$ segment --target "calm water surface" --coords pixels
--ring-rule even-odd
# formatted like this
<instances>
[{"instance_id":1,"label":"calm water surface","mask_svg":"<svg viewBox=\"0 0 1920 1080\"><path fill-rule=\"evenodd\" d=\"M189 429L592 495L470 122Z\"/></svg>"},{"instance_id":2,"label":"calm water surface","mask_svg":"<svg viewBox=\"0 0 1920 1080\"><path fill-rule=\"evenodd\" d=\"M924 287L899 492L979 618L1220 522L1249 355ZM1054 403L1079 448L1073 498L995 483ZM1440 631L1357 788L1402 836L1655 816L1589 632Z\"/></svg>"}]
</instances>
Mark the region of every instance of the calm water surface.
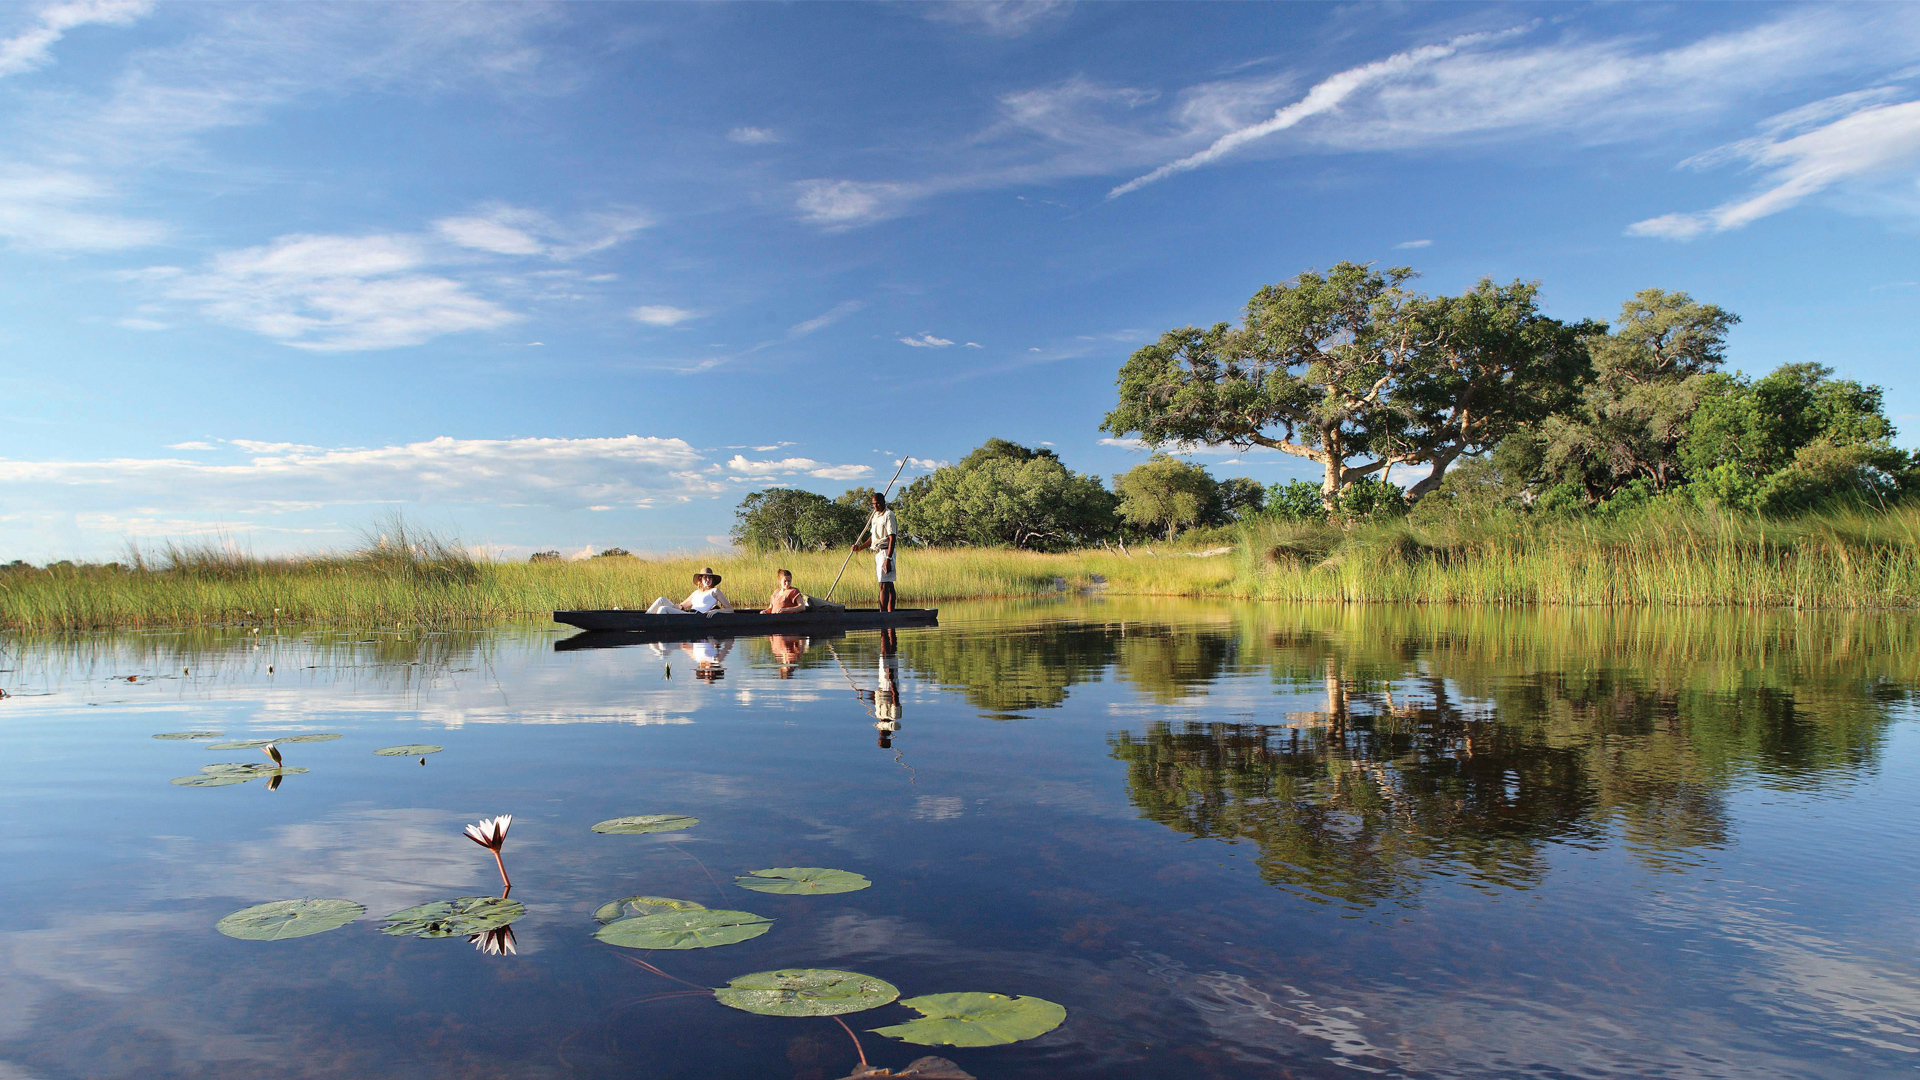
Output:
<instances>
[{"instance_id":1,"label":"calm water surface","mask_svg":"<svg viewBox=\"0 0 1920 1080\"><path fill-rule=\"evenodd\" d=\"M875 974L913 995L969 990L1041 996L1068 1008L1065 1025L1028 1043L938 1051L978 1077L1844 1077L1910 1075L1920 1063L1919 626L1908 616L1517 614L1075 600L1051 604L947 606L939 629L709 648L722 670L697 678L698 648L556 651L569 631L137 634L0 643L0 1022L0 1080L127 1077L842 1078L857 1065L853 1042L832 1020L755 1017L686 990L769 968L827 966ZM634 893L677 897L776 919L766 935L726 947L644 954L670 981L592 937L598 905ZM504 857L525 910L504 956L465 940L383 937L380 917L414 904L499 891L493 858L460 835L467 821L514 814ZM352 899L368 914L337 930L279 943L235 940L214 931L222 916L255 903L308 896ZM338 741L282 745L299 775L203 789L168 784L209 764L267 759L151 735L199 728L242 739L338 731ZM761 895L731 884L752 869L800 865L864 873L872 888L827 896ZM899 1067L929 1051L865 1032L914 1015L898 1004L848 1017L875 1065ZM698 816L684 833L594 835L597 820L653 812ZM900 731L883 741L871 690L898 686ZM406 742L444 745L424 763L371 752Z\"/></svg>"}]
</instances>

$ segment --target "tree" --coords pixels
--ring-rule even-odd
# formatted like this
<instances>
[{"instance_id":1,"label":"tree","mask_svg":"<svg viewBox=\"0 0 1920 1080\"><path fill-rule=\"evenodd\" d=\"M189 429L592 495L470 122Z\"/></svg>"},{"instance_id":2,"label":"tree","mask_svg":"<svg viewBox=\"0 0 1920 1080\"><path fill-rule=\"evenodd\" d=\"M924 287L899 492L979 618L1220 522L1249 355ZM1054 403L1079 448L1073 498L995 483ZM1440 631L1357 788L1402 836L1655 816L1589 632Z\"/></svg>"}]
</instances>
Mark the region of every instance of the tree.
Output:
<instances>
[{"instance_id":1,"label":"tree","mask_svg":"<svg viewBox=\"0 0 1920 1080\"><path fill-rule=\"evenodd\" d=\"M940 469L909 484L898 499L898 515L903 532L934 545L1001 545L1040 550L1057 550L1086 544L1111 534L1116 524L1115 499L1094 476L1069 472L1052 450L1031 448L994 438L957 463Z\"/></svg>"},{"instance_id":2,"label":"tree","mask_svg":"<svg viewBox=\"0 0 1920 1080\"><path fill-rule=\"evenodd\" d=\"M736 522L730 534L735 545L754 550L792 550L818 549L851 543L867 519L864 501L857 507L849 507L812 492L794 489L778 488L748 494L736 510Z\"/></svg>"},{"instance_id":3,"label":"tree","mask_svg":"<svg viewBox=\"0 0 1920 1080\"><path fill-rule=\"evenodd\" d=\"M1259 482L1247 477L1233 477L1219 483L1219 524L1227 524L1249 515L1261 512L1264 508L1266 497L1266 487Z\"/></svg>"},{"instance_id":4,"label":"tree","mask_svg":"<svg viewBox=\"0 0 1920 1080\"><path fill-rule=\"evenodd\" d=\"M1432 475L1408 494L1415 500L1438 485L1455 457L1492 446L1513 429L1544 417L1584 367L1580 339L1594 328L1568 327L1537 312L1537 285L1517 282L1503 288L1486 281L1460 298L1427 299L1402 288L1414 273L1404 266L1380 272L1344 261L1322 275L1310 271L1258 291L1249 301L1242 327L1179 328L1131 355L1118 377L1119 402L1102 426L1119 437L1137 433L1147 444L1263 446L1312 460L1323 466L1322 508L1334 512L1344 488L1400 465L1432 465Z\"/></svg>"},{"instance_id":5,"label":"tree","mask_svg":"<svg viewBox=\"0 0 1920 1080\"><path fill-rule=\"evenodd\" d=\"M1118 513L1129 523L1145 528L1160 530L1170 542L1179 530L1220 515L1220 486L1204 467L1164 454L1154 454L1149 460L1114 478L1114 493L1119 498Z\"/></svg>"},{"instance_id":6,"label":"tree","mask_svg":"<svg viewBox=\"0 0 1920 1080\"><path fill-rule=\"evenodd\" d=\"M1594 372L1577 405L1545 423L1544 467L1556 481L1578 483L1595 502L1635 479L1645 479L1658 492L1686 479L1678 451L1700 399L1715 387L1711 377L1723 361L1725 336L1739 318L1714 305L1697 303L1686 293L1647 288L1624 304L1614 332L1589 339Z\"/></svg>"},{"instance_id":7,"label":"tree","mask_svg":"<svg viewBox=\"0 0 1920 1080\"><path fill-rule=\"evenodd\" d=\"M1756 381L1721 373L1709 375L1677 454L1697 492L1713 502L1749 509L1780 511L1799 509L1835 496L1881 497L1897 486L1910 465L1908 455L1890 445L1895 429L1884 414L1881 388L1831 378L1832 370L1820 364L1789 364Z\"/></svg>"}]
</instances>

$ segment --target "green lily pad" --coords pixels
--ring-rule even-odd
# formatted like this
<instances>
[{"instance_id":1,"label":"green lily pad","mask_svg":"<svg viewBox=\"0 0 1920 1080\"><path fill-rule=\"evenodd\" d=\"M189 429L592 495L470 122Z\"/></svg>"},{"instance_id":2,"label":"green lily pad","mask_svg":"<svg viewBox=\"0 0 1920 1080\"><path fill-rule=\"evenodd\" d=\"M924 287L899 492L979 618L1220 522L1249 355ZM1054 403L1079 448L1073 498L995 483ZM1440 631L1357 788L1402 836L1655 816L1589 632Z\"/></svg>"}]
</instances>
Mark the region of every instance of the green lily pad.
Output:
<instances>
[{"instance_id":1,"label":"green lily pad","mask_svg":"<svg viewBox=\"0 0 1920 1080\"><path fill-rule=\"evenodd\" d=\"M657 814L620 817L599 822L591 827L592 832L607 834L639 834L682 830L698 824L699 818L674 814Z\"/></svg>"},{"instance_id":2,"label":"green lily pad","mask_svg":"<svg viewBox=\"0 0 1920 1080\"><path fill-rule=\"evenodd\" d=\"M897 999L899 989L884 980L854 972L829 969L785 969L748 974L729 980L729 985L715 990L715 998L726 1006L757 1014L775 1016L825 1016L852 1013L879 1007Z\"/></svg>"},{"instance_id":3,"label":"green lily pad","mask_svg":"<svg viewBox=\"0 0 1920 1080\"><path fill-rule=\"evenodd\" d=\"M215 928L224 935L243 940L276 941L302 937L340 928L366 912L361 904L342 899L317 899L307 898L276 901L252 906L232 913L220 919Z\"/></svg>"},{"instance_id":4,"label":"green lily pad","mask_svg":"<svg viewBox=\"0 0 1920 1080\"><path fill-rule=\"evenodd\" d=\"M313 733L309 734L300 734L282 737L272 740L283 745L287 744L328 742L340 739L344 736L339 733Z\"/></svg>"},{"instance_id":5,"label":"green lily pad","mask_svg":"<svg viewBox=\"0 0 1920 1080\"><path fill-rule=\"evenodd\" d=\"M752 871L749 876L736 877L735 884L739 887L763 893L820 895L856 891L870 887L871 881L860 874L836 869L812 867L780 867Z\"/></svg>"},{"instance_id":6,"label":"green lily pad","mask_svg":"<svg viewBox=\"0 0 1920 1080\"><path fill-rule=\"evenodd\" d=\"M594 912L594 918L603 925L628 917L677 912L708 910L703 905L695 902L658 896L629 896L602 905Z\"/></svg>"},{"instance_id":7,"label":"green lily pad","mask_svg":"<svg viewBox=\"0 0 1920 1080\"><path fill-rule=\"evenodd\" d=\"M760 936L769 930L773 920L745 911L700 909L692 911L672 911L618 919L601 927L594 936L603 942L625 948L681 950L712 947L736 943Z\"/></svg>"},{"instance_id":8,"label":"green lily pad","mask_svg":"<svg viewBox=\"0 0 1920 1080\"><path fill-rule=\"evenodd\" d=\"M207 730L203 731L170 732L152 735L152 738L159 740L185 740L222 737L225 732Z\"/></svg>"},{"instance_id":9,"label":"green lily pad","mask_svg":"<svg viewBox=\"0 0 1920 1080\"><path fill-rule=\"evenodd\" d=\"M439 938L479 934L505 926L524 916L526 908L520 902L497 897L462 897L451 900L433 902L397 911L386 917L380 932L392 936L414 936L422 938Z\"/></svg>"},{"instance_id":10,"label":"green lily pad","mask_svg":"<svg viewBox=\"0 0 1920 1080\"><path fill-rule=\"evenodd\" d=\"M251 739L247 740L235 740L210 744L204 748L212 750L232 750L257 749L271 744L274 740L264 739Z\"/></svg>"},{"instance_id":11,"label":"green lily pad","mask_svg":"<svg viewBox=\"0 0 1920 1080\"><path fill-rule=\"evenodd\" d=\"M970 992L918 996L900 1003L923 1014L921 1018L872 1030L877 1033L917 1044L968 1047L1000 1045L1036 1038L1058 1027L1066 1017L1065 1007L1041 998Z\"/></svg>"},{"instance_id":12,"label":"green lily pad","mask_svg":"<svg viewBox=\"0 0 1920 1080\"><path fill-rule=\"evenodd\" d=\"M226 786L248 782L252 777L239 775L221 774L195 774L171 779L169 784L186 787L209 787Z\"/></svg>"},{"instance_id":13,"label":"green lily pad","mask_svg":"<svg viewBox=\"0 0 1920 1080\"><path fill-rule=\"evenodd\" d=\"M300 774L310 772L306 767L276 765L269 762L223 763L203 766L201 772L206 775L239 777L244 780L264 776Z\"/></svg>"},{"instance_id":14,"label":"green lily pad","mask_svg":"<svg viewBox=\"0 0 1920 1080\"><path fill-rule=\"evenodd\" d=\"M432 744L407 744L376 749L373 753L378 756L401 757L418 757L443 751L444 747Z\"/></svg>"}]
</instances>

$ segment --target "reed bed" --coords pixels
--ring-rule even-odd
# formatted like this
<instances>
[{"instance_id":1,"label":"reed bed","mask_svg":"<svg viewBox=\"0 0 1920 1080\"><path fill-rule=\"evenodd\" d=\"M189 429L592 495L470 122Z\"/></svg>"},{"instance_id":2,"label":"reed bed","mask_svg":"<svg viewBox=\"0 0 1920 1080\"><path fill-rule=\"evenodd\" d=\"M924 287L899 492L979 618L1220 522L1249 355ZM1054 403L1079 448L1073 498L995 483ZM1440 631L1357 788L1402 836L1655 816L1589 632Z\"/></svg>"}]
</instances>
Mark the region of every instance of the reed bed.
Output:
<instances>
[{"instance_id":1,"label":"reed bed","mask_svg":"<svg viewBox=\"0 0 1920 1080\"><path fill-rule=\"evenodd\" d=\"M1903 610L1920 604L1920 508L1898 507L1888 512L1845 512L1783 520L1670 508L1622 521L1544 522L1517 516L1339 526L1256 520L1240 527L1228 554L1203 554L1179 544L1053 554L990 549L907 550L901 555L899 591L904 605L1089 590L1124 595L1398 604ZM738 606L758 605L771 589L775 568L790 568L802 590L822 596L842 564L846 552L695 554L524 563L477 560L454 542L393 528L354 552L303 558L261 559L211 546L132 556L116 565L0 569L0 629L26 631L243 625L448 626L545 616L556 608L643 608L658 596L684 597L695 571L712 564ZM876 599L869 555L856 555L833 599L864 606Z\"/></svg>"}]
</instances>

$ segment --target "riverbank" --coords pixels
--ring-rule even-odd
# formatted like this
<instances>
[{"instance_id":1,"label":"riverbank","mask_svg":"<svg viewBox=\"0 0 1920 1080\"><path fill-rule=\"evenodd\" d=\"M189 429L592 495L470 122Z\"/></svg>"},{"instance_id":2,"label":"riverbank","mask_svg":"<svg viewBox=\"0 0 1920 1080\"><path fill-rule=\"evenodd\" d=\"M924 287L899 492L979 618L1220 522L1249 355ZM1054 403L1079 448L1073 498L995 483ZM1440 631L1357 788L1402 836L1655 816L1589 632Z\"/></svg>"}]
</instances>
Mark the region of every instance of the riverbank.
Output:
<instances>
[{"instance_id":1,"label":"riverbank","mask_svg":"<svg viewBox=\"0 0 1920 1080\"><path fill-rule=\"evenodd\" d=\"M1823 515L1781 521L1706 512L1665 513L1616 522L1587 519L1555 523L1508 516L1421 524L1398 521L1351 528L1265 521L1243 525L1228 544L1166 545L1052 554L986 549L909 550L901 557L900 594L905 604L1089 590L1118 594L1368 603L1882 609L1920 606L1920 509ZM229 555L177 557L152 567L70 566L0 569L0 629L31 632L225 625L445 625L541 617L562 608L644 607L658 595L684 596L694 572L709 563L726 577L724 588L741 605L763 601L777 566L791 568L801 589L822 595L846 553L724 554L516 563L476 561L442 545L416 555L383 551L305 559L255 559ZM869 556L856 556L834 598L857 606L874 602Z\"/></svg>"}]
</instances>

